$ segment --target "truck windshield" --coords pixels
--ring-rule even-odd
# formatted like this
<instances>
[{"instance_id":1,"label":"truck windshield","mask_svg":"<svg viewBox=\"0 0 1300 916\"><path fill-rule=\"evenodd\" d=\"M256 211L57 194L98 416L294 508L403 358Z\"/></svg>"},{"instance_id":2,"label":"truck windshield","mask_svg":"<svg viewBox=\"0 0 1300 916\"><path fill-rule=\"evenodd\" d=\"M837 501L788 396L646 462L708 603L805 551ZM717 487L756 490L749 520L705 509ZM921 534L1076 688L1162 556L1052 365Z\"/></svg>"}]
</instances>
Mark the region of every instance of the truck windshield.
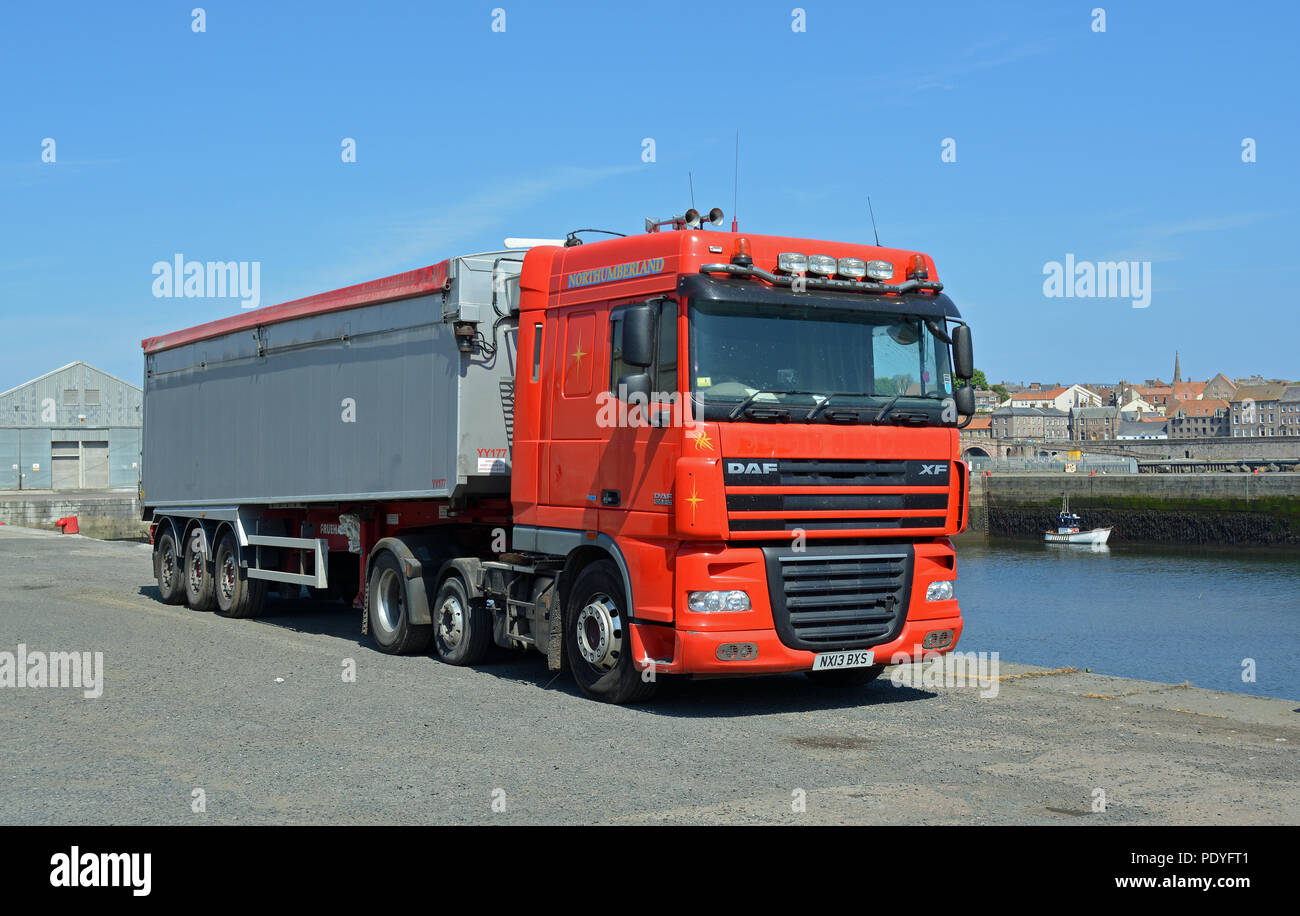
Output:
<instances>
[{"instance_id":1,"label":"truck windshield","mask_svg":"<svg viewBox=\"0 0 1300 916\"><path fill-rule=\"evenodd\" d=\"M795 304L776 306L698 300L690 309L691 392L700 418L713 420L772 419L792 421L940 423L944 400L952 396L949 347L933 335L920 317Z\"/></svg>"}]
</instances>

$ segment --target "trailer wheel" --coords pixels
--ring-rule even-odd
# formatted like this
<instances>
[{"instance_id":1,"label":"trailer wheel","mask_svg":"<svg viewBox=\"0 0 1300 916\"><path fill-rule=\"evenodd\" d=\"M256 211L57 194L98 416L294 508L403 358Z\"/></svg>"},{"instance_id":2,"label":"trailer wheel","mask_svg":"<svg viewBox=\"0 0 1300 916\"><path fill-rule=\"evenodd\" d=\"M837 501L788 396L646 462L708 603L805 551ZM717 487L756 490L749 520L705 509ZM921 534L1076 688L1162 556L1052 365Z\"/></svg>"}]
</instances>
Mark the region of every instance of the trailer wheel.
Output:
<instances>
[{"instance_id":1,"label":"trailer wheel","mask_svg":"<svg viewBox=\"0 0 1300 916\"><path fill-rule=\"evenodd\" d=\"M588 565L579 574L570 592L565 613L563 643L569 665L582 692L590 698L615 704L634 703L649 699L657 689L657 681L646 681L633 664L627 604L620 573L612 561L602 560Z\"/></svg>"},{"instance_id":2,"label":"trailer wheel","mask_svg":"<svg viewBox=\"0 0 1300 916\"><path fill-rule=\"evenodd\" d=\"M184 563L177 546L174 534L168 526L159 538L154 558L156 579L161 599L166 604L175 605L184 603L186 596L183 575Z\"/></svg>"},{"instance_id":3,"label":"trailer wheel","mask_svg":"<svg viewBox=\"0 0 1300 916\"><path fill-rule=\"evenodd\" d=\"M426 650L432 635L432 625L411 625L408 612L409 602L407 580L396 557L386 550L378 554L372 566L367 593L367 612L369 616L369 629L380 649L388 654L413 654Z\"/></svg>"},{"instance_id":4,"label":"trailer wheel","mask_svg":"<svg viewBox=\"0 0 1300 916\"><path fill-rule=\"evenodd\" d=\"M880 665L865 667L819 671L805 671L806 676L816 685L828 687L857 687L870 683L878 678L886 666Z\"/></svg>"},{"instance_id":5,"label":"trailer wheel","mask_svg":"<svg viewBox=\"0 0 1300 916\"><path fill-rule=\"evenodd\" d=\"M192 609L202 611L212 611L216 605L213 571L205 548L205 539L197 528L189 537L184 556L184 582L187 602Z\"/></svg>"},{"instance_id":6,"label":"trailer wheel","mask_svg":"<svg viewBox=\"0 0 1300 916\"><path fill-rule=\"evenodd\" d=\"M215 555L215 594L218 613L229 618L248 618L258 616L262 611L267 589L267 580L249 579L240 572L238 544L232 532L226 531L219 541Z\"/></svg>"},{"instance_id":7,"label":"trailer wheel","mask_svg":"<svg viewBox=\"0 0 1300 916\"><path fill-rule=\"evenodd\" d=\"M443 662L458 666L470 666L482 661L492 644L492 623L488 610L480 603L472 602L464 583L458 575L452 574L446 578L438 590L431 613L434 631L433 637L436 656Z\"/></svg>"}]
</instances>

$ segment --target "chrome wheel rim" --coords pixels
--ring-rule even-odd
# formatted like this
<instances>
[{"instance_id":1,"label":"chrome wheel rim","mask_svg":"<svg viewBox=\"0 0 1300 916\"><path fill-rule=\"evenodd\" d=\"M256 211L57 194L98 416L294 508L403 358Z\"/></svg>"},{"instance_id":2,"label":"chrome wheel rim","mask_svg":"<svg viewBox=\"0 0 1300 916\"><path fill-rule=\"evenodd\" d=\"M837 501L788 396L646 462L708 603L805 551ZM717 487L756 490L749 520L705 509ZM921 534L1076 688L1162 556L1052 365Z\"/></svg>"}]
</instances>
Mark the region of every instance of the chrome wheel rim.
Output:
<instances>
[{"instance_id":1,"label":"chrome wheel rim","mask_svg":"<svg viewBox=\"0 0 1300 916\"><path fill-rule=\"evenodd\" d=\"M232 602L235 590L236 578L235 560L232 554L227 553L222 557L221 572L219 579L221 593L223 600L227 603Z\"/></svg>"},{"instance_id":2,"label":"chrome wheel rim","mask_svg":"<svg viewBox=\"0 0 1300 916\"><path fill-rule=\"evenodd\" d=\"M197 550L191 550L187 567L188 584L193 593L197 594L202 590L203 584L204 563L202 553Z\"/></svg>"},{"instance_id":3,"label":"chrome wheel rim","mask_svg":"<svg viewBox=\"0 0 1300 916\"><path fill-rule=\"evenodd\" d=\"M610 671L617 663L623 649L623 627L618 606L611 597L603 593L594 593L578 614L575 621L575 635L579 654L593 668L602 672Z\"/></svg>"},{"instance_id":4,"label":"chrome wheel rim","mask_svg":"<svg viewBox=\"0 0 1300 916\"><path fill-rule=\"evenodd\" d=\"M404 601L401 583L396 572L390 569L384 569L381 574L376 592L376 618L380 628L389 633L395 632L400 625L404 615Z\"/></svg>"},{"instance_id":5,"label":"chrome wheel rim","mask_svg":"<svg viewBox=\"0 0 1300 916\"><path fill-rule=\"evenodd\" d=\"M172 588L176 571L176 556L174 547L170 540L160 559L160 578L162 586L168 590Z\"/></svg>"},{"instance_id":6,"label":"chrome wheel rim","mask_svg":"<svg viewBox=\"0 0 1300 916\"><path fill-rule=\"evenodd\" d=\"M465 612L459 597L455 595L449 595L440 605L438 615L438 627L437 631L439 640L447 649L455 649L461 642L464 635Z\"/></svg>"}]
</instances>

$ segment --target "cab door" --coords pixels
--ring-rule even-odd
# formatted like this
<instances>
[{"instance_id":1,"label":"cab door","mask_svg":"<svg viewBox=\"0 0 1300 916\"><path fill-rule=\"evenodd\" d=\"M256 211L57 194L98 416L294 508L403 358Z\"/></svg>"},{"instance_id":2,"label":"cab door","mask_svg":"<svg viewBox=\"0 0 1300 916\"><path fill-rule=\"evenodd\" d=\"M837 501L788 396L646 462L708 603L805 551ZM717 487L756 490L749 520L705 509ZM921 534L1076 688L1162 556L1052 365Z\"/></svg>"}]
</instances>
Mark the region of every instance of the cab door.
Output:
<instances>
[{"instance_id":1,"label":"cab door","mask_svg":"<svg viewBox=\"0 0 1300 916\"><path fill-rule=\"evenodd\" d=\"M669 298L656 298L649 303L655 314L654 362L648 367L634 366L623 359L623 318L629 308L641 303L614 307L610 313L607 344L609 354L608 369L603 379L605 409L600 431L605 445L599 472L602 530L632 536L665 536L670 528L676 460L680 453L682 412L679 378L680 315L678 302ZM644 372L650 376L650 395L647 402L637 398L628 399L626 390L620 391L618 380Z\"/></svg>"},{"instance_id":2,"label":"cab door","mask_svg":"<svg viewBox=\"0 0 1300 916\"><path fill-rule=\"evenodd\" d=\"M597 423L597 395L603 388L604 371L608 358L604 332L608 325L608 305L573 306L560 312L552 364L555 368L550 393L550 442L548 451L549 493L548 504L554 511L548 524L579 529L595 529L598 524L599 491L597 481L603 438Z\"/></svg>"}]
</instances>

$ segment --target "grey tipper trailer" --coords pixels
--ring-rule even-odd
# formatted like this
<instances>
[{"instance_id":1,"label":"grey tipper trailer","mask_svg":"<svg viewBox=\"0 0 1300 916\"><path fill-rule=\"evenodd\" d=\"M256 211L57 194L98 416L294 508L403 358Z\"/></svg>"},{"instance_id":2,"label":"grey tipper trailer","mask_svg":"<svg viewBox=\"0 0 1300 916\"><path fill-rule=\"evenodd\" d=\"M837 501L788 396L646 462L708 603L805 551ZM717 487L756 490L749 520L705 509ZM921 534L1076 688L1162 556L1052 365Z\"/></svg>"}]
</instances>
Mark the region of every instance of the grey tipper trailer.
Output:
<instances>
[{"instance_id":1,"label":"grey tipper trailer","mask_svg":"<svg viewBox=\"0 0 1300 916\"><path fill-rule=\"evenodd\" d=\"M270 507L386 500L447 499L450 507L470 496L508 496L519 273L524 251L505 251L457 257L434 267L441 289L344 308L275 306L229 320L242 326L214 337L192 331L146 342L141 490L145 517L157 521L156 538L170 531L175 561L193 543L200 561L211 562L215 538L223 524L236 534L248 578L325 588L329 583L328 542L315 531L285 531L283 520L262 520ZM297 570L260 567L285 547L315 555L316 563L299 562ZM351 543L353 518L338 521Z\"/></svg>"}]
</instances>

